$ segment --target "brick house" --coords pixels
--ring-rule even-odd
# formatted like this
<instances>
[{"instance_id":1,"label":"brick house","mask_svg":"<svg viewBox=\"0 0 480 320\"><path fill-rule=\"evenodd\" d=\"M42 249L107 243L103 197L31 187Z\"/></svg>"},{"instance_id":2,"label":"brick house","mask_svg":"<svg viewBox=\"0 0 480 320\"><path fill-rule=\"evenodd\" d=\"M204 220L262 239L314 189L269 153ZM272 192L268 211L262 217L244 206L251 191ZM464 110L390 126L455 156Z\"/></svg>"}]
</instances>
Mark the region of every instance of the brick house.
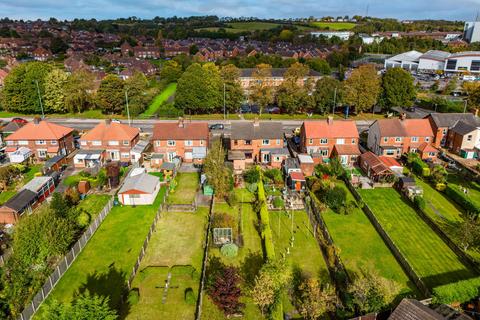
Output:
<instances>
[{"instance_id":1,"label":"brick house","mask_svg":"<svg viewBox=\"0 0 480 320\"><path fill-rule=\"evenodd\" d=\"M478 118L474 114L468 113L432 113L424 118L428 119L435 135L434 144L435 147L447 147L447 139L449 130L454 127L457 123L461 121L472 126L480 126L480 122Z\"/></svg>"},{"instance_id":2,"label":"brick house","mask_svg":"<svg viewBox=\"0 0 480 320\"><path fill-rule=\"evenodd\" d=\"M107 160L118 161L128 163L131 161L131 150L140 139L139 129L131 127L125 124L114 122L108 119L102 122L80 137L80 149L79 154L101 154L103 159ZM85 159L80 159L78 158L74 160L75 167L87 167ZM91 151L89 152L82 152L83 151Z\"/></svg>"},{"instance_id":3,"label":"brick house","mask_svg":"<svg viewBox=\"0 0 480 320\"><path fill-rule=\"evenodd\" d=\"M300 145L301 151L312 156L315 163L327 163L332 157L338 157L343 165L352 165L357 161L357 157L361 154L358 146L359 138L358 130L354 121L344 120L335 122L331 116L327 120L311 121L305 121L302 125L300 132Z\"/></svg>"},{"instance_id":4,"label":"brick house","mask_svg":"<svg viewBox=\"0 0 480 320\"><path fill-rule=\"evenodd\" d=\"M159 59L160 57L160 49L157 47L145 47L137 46L133 48L133 50L135 58L148 59Z\"/></svg>"},{"instance_id":5,"label":"brick house","mask_svg":"<svg viewBox=\"0 0 480 320\"><path fill-rule=\"evenodd\" d=\"M7 147L6 152L11 153L15 152L20 147L25 147L31 150L37 160L45 160L50 157L58 155L67 155L75 149L73 135L73 129L68 127L63 126L35 118L33 121L28 123L5 138Z\"/></svg>"},{"instance_id":6,"label":"brick house","mask_svg":"<svg viewBox=\"0 0 480 320\"><path fill-rule=\"evenodd\" d=\"M369 149L377 155L399 158L403 153L418 152L420 147L425 148L424 144L433 145L434 141L434 133L428 119L414 119L396 118L394 119L383 119L377 120L371 125L369 129L367 145ZM431 158L428 153L419 152L427 158Z\"/></svg>"},{"instance_id":7,"label":"brick house","mask_svg":"<svg viewBox=\"0 0 480 320\"><path fill-rule=\"evenodd\" d=\"M191 122L181 119L176 123L155 123L153 130L153 135L151 140L154 150L155 159L163 159L163 161L171 162L176 157L180 157L184 162L195 163L202 163L206 156L209 143L209 130L207 122Z\"/></svg>"},{"instance_id":8,"label":"brick house","mask_svg":"<svg viewBox=\"0 0 480 320\"><path fill-rule=\"evenodd\" d=\"M243 161L247 164L259 163L274 168L281 168L282 162L291 155L285 146L283 128L282 122L264 122L254 121L252 122L236 122L232 123L230 142L230 155L233 155L228 159L234 162L234 167L238 167L238 161ZM244 157L239 157L242 153Z\"/></svg>"},{"instance_id":9,"label":"brick house","mask_svg":"<svg viewBox=\"0 0 480 320\"><path fill-rule=\"evenodd\" d=\"M458 154L464 158L470 159L478 157L477 153L480 147L480 130L478 125L473 125L467 122L459 121L448 131L447 141L447 145L449 149L453 152Z\"/></svg>"},{"instance_id":10,"label":"brick house","mask_svg":"<svg viewBox=\"0 0 480 320\"><path fill-rule=\"evenodd\" d=\"M36 49L31 53L36 61L46 61L52 57L52 52L49 50L48 50L41 47Z\"/></svg>"}]
</instances>

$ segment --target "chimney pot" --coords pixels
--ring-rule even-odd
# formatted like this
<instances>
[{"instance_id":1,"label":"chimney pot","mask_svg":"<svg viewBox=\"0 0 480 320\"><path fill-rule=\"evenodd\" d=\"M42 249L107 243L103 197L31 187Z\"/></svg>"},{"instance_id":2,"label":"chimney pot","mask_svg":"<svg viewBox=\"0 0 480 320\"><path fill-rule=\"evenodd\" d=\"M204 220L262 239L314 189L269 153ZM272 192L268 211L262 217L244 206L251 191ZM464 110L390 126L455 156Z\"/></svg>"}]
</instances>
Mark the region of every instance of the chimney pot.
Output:
<instances>
[{"instance_id":1,"label":"chimney pot","mask_svg":"<svg viewBox=\"0 0 480 320\"><path fill-rule=\"evenodd\" d=\"M181 117L179 117L178 123L178 127L183 128L184 126L184 119Z\"/></svg>"},{"instance_id":2,"label":"chimney pot","mask_svg":"<svg viewBox=\"0 0 480 320\"><path fill-rule=\"evenodd\" d=\"M327 121L327 123L330 124L328 125L333 124L333 120L334 120L333 116L328 116Z\"/></svg>"},{"instance_id":3,"label":"chimney pot","mask_svg":"<svg viewBox=\"0 0 480 320\"><path fill-rule=\"evenodd\" d=\"M111 119L105 119L105 123L106 125L110 125L112 121Z\"/></svg>"},{"instance_id":4,"label":"chimney pot","mask_svg":"<svg viewBox=\"0 0 480 320\"><path fill-rule=\"evenodd\" d=\"M401 113L399 119L401 120L405 120L406 118L406 113L402 112L404 113Z\"/></svg>"},{"instance_id":5,"label":"chimney pot","mask_svg":"<svg viewBox=\"0 0 480 320\"><path fill-rule=\"evenodd\" d=\"M35 116L33 120L34 124L39 124L41 120L40 117L37 116L36 118Z\"/></svg>"}]
</instances>

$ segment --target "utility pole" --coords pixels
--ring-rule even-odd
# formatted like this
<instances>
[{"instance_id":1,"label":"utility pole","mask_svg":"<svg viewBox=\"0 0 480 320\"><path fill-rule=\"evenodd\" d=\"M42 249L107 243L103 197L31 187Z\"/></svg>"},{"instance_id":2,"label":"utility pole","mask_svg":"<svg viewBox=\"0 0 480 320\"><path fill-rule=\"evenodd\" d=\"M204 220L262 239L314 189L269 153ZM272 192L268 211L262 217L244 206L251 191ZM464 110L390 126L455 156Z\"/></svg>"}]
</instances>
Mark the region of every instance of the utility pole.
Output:
<instances>
[{"instance_id":1,"label":"utility pole","mask_svg":"<svg viewBox=\"0 0 480 320\"><path fill-rule=\"evenodd\" d=\"M224 81L223 86L223 104L224 118L224 122L226 119L226 85Z\"/></svg>"},{"instance_id":2,"label":"utility pole","mask_svg":"<svg viewBox=\"0 0 480 320\"><path fill-rule=\"evenodd\" d=\"M38 82L38 80L34 80L34 81L36 85L37 91L39 102L41 109L42 115L42 119L44 119L45 118L44 113L43 105L40 93Z\"/></svg>"},{"instance_id":3,"label":"utility pole","mask_svg":"<svg viewBox=\"0 0 480 320\"><path fill-rule=\"evenodd\" d=\"M464 108L463 113L466 113L467 105L468 101L466 98L464 101Z\"/></svg>"},{"instance_id":4,"label":"utility pole","mask_svg":"<svg viewBox=\"0 0 480 320\"><path fill-rule=\"evenodd\" d=\"M334 95L333 110L333 116L335 116L336 99L337 91L337 87L335 87L334 91Z\"/></svg>"},{"instance_id":5,"label":"utility pole","mask_svg":"<svg viewBox=\"0 0 480 320\"><path fill-rule=\"evenodd\" d=\"M129 126L131 125L130 113L129 112L128 96L128 90L129 89L125 90L125 94L126 104L127 114Z\"/></svg>"}]
</instances>

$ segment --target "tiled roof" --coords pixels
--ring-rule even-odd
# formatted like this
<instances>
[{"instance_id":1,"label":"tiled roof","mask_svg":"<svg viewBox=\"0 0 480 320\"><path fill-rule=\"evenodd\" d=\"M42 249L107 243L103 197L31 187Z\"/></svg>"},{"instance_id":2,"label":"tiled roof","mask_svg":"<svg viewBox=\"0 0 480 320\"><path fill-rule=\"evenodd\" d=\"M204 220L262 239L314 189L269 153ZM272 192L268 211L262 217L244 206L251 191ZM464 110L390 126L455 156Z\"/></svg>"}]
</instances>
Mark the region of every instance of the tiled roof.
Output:
<instances>
[{"instance_id":1,"label":"tiled roof","mask_svg":"<svg viewBox=\"0 0 480 320\"><path fill-rule=\"evenodd\" d=\"M283 131L283 124L280 122L259 122L258 124L254 124L254 122L233 122L231 129L231 139L237 140L238 139L246 140L269 139L283 139L284 134Z\"/></svg>"},{"instance_id":2,"label":"tiled roof","mask_svg":"<svg viewBox=\"0 0 480 320\"><path fill-rule=\"evenodd\" d=\"M209 135L208 123L204 122L192 122L184 121L183 126L178 123L156 123L154 126L152 139L156 140L207 140Z\"/></svg>"},{"instance_id":3,"label":"tiled roof","mask_svg":"<svg viewBox=\"0 0 480 320\"><path fill-rule=\"evenodd\" d=\"M360 155L361 153L357 144L335 144L334 149L338 155Z\"/></svg>"},{"instance_id":4,"label":"tiled roof","mask_svg":"<svg viewBox=\"0 0 480 320\"><path fill-rule=\"evenodd\" d=\"M418 301L411 299L406 299L405 297L390 316L388 319L391 320L445 320L446 318L442 316L433 310Z\"/></svg>"},{"instance_id":5,"label":"tiled roof","mask_svg":"<svg viewBox=\"0 0 480 320\"><path fill-rule=\"evenodd\" d=\"M340 138L344 137L349 138L359 138L358 130L354 121L345 120L328 122L328 120L321 120L319 121L305 121L303 125L305 129L305 133L307 138Z\"/></svg>"},{"instance_id":6,"label":"tiled roof","mask_svg":"<svg viewBox=\"0 0 480 320\"><path fill-rule=\"evenodd\" d=\"M121 140L126 140L130 141L136 137L139 133L139 129L128 126L128 125L115 122L108 123L108 122L101 122L96 126L81 137L81 140L86 141L93 141L98 140L98 141Z\"/></svg>"},{"instance_id":7,"label":"tiled roof","mask_svg":"<svg viewBox=\"0 0 480 320\"><path fill-rule=\"evenodd\" d=\"M463 121L468 123L472 125L480 126L480 120L474 115L470 113L432 113L426 117L431 117L433 121L438 128L445 127L449 128L455 125L459 121Z\"/></svg>"},{"instance_id":8,"label":"tiled roof","mask_svg":"<svg viewBox=\"0 0 480 320\"><path fill-rule=\"evenodd\" d=\"M6 141L25 140L56 140L60 139L73 132L72 128L67 127L52 123L43 120L37 123L34 121L30 122L10 135L5 139Z\"/></svg>"},{"instance_id":9,"label":"tiled roof","mask_svg":"<svg viewBox=\"0 0 480 320\"><path fill-rule=\"evenodd\" d=\"M427 119L406 119L402 120L397 118L395 119L381 119L376 121L379 127L381 137L407 137L411 136L424 137L429 137L434 135L430 123Z\"/></svg>"},{"instance_id":10,"label":"tiled roof","mask_svg":"<svg viewBox=\"0 0 480 320\"><path fill-rule=\"evenodd\" d=\"M418 149L422 152L438 152L438 150L429 143L425 142L421 144Z\"/></svg>"},{"instance_id":11,"label":"tiled roof","mask_svg":"<svg viewBox=\"0 0 480 320\"><path fill-rule=\"evenodd\" d=\"M378 157L381 162L388 167L402 167L402 165L395 159L391 157L384 156L380 156Z\"/></svg>"},{"instance_id":12,"label":"tiled roof","mask_svg":"<svg viewBox=\"0 0 480 320\"><path fill-rule=\"evenodd\" d=\"M373 153L369 151L360 155L360 159L365 162L369 164L370 168L374 173L374 174L378 174L382 173L386 171L390 171L390 169L380 160L378 156L377 156Z\"/></svg>"},{"instance_id":13,"label":"tiled roof","mask_svg":"<svg viewBox=\"0 0 480 320\"><path fill-rule=\"evenodd\" d=\"M274 77L283 77L285 72L287 71L287 68L272 68L271 71L271 76ZM240 77L253 77L253 75L256 69L254 68L243 68L242 70L241 68L241 73ZM313 77L319 77L322 75L318 72L313 70L310 70L308 76Z\"/></svg>"},{"instance_id":14,"label":"tiled roof","mask_svg":"<svg viewBox=\"0 0 480 320\"><path fill-rule=\"evenodd\" d=\"M469 133L477 129L477 127L463 121L460 121L456 123L451 130L461 135L464 135Z\"/></svg>"}]
</instances>

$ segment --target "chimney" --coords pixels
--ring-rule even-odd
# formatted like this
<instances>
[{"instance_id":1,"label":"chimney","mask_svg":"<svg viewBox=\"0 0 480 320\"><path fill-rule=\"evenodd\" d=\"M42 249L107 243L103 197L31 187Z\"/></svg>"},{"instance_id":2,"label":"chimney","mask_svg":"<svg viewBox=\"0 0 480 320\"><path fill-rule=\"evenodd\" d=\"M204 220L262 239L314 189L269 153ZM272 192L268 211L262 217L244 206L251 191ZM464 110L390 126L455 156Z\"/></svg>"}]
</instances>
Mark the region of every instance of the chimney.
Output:
<instances>
[{"instance_id":1,"label":"chimney","mask_svg":"<svg viewBox=\"0 0 480 320\"><path fill-rule=\"evenodd\" d=\"M185 127L184 126L184 119L181 117L179 117L178 123L178 127L181 128Z\"/></svg>"},{"instance_id":2,"label":"chimney","mask_svg":"<svg viewBox=\"0 0 480 320\"><path fill-rule=\"evenodd\" d=\"M254 126L257 127L259 126L260 122L258 117L255 117L253 123Z\"/></svg>"},{"instance_id":3,"label":"chimney","mask_svg":"<svg viewBox=\"0 0 480 320\"><path fill-rule=\"evenodd\" d=\"M111 124L112 120L110 119L105 119L105 123L107 126Z\"/></svg>"},{"instance_id":4,"label":"chimney","mask_svg":"<svg viewBox=\"0 0 480 320\"><path fill-rule=\"evenodd\" d=\"M33 123L37 125L40 123L41 119L40 117L36 116L35 118L34 116Z\"/></svg>"},{"instance_id":5,"label":"chimney","mask_svg":"<svg viewBox=\"0 0 480 320\"><path fill-rule=\"evenodd\" d=\"M329 125L333 124L333 120L334 120L333 116L328 116L327 120L327 124Z\"/></svg>"},{"instance_id":6,"label":"chimney","mask_svg":"<svg viewBox=\"0 0 480 320\"><path fill-rule=\"evenodd\" d=\"M399 119L403 121L404 120L406 119L406 113L402 112L399 117Z\"/></svg>"}]
</instances>

